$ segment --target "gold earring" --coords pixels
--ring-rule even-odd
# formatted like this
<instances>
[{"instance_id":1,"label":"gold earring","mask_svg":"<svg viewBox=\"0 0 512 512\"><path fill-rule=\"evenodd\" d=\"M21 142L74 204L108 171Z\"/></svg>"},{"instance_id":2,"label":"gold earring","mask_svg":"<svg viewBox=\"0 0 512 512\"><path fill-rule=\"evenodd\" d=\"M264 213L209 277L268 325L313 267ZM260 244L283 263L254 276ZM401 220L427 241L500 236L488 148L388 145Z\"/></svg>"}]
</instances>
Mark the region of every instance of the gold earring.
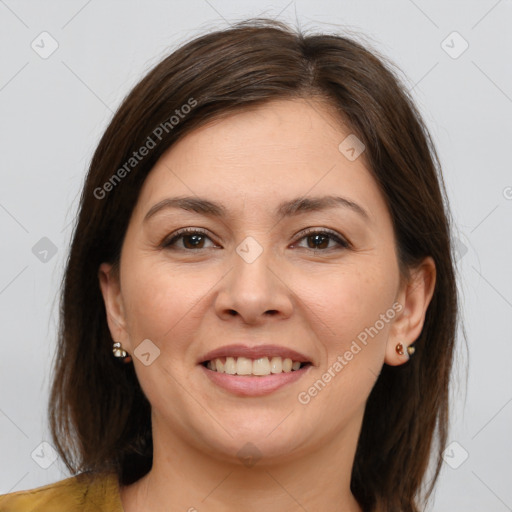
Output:
<instances>
[{"instance_id":1,"label":"gold earring","mask_svg":"<svg viewBox=\"0 0 512 512\"><path fill-rule=\"evenodd\" d=\"M116 358L120 358L125 363L129 363L131 360L131 356L127 354L127 353L123 348L122 350L122 346L120 342L113 342L113 354Z\"/></svg>"},{"instance_id":2,"label":"gold earring","mask_svg":"<svg viewBox=\"0 0 512 512\"><path fill-rule=\"evenodd\" d=\"M404 350L404 346L402 343L398 343L396 346L396 351L399 355L403 355L405 354ZM411 346L407 347L407 352L409 355L409 356L414 354L415 350L415 347Z\"/></svg>"}]
</instances>

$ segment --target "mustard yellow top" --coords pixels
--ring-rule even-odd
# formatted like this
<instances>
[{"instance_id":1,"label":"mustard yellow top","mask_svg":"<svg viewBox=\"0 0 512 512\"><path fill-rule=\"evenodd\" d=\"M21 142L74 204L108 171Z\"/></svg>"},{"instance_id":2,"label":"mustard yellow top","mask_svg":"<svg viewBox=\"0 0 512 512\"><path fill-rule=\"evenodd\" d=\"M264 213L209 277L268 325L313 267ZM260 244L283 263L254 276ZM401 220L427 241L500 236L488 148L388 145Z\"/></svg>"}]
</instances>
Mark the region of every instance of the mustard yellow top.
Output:
<instances>
[{"instance_id":1,"label":"mustard yellow top","mask_svg":"<svg viewBox=\"0 0 512 512\"><path fill-rule=\"evenodd\" d=\"M116 473L108 473L89 475L83 473L54 483L33 489L0 495L0 512L124 512L120 496L118 479Z\"/></svg>"}]
</instances>

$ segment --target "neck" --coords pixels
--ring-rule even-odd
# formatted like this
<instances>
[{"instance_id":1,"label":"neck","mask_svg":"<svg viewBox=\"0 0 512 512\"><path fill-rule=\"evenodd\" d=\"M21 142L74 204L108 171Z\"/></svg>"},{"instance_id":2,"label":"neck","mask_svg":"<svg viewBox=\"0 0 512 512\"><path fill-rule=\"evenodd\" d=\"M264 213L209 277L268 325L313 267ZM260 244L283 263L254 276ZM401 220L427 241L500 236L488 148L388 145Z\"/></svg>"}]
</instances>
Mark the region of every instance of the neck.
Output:
<instances>
[{"instance_id":1,"label":"neck","mask_svg":"<svg viewBox=\"0 0 512 512\"><path fill-rule=\"evenodd\" d=\"M183 443L183 437L177 438L170 430L162 428L157 420L153 417L153 439L154 451L153 466L149 473L130 486L121 488L121 498L125 512L195 511L226 512L242 510L276 512L295 512L299 510L318 510L352 512L363 512L350 490L350 478L362 415L328 443L321 439L321 445L308 447L308 451L275 460L264 458L253 461L246 459L244 463L237 459L222 459L192 445ZM246 448L248 454L252 451Z\"/></svg>"}]
</instances>

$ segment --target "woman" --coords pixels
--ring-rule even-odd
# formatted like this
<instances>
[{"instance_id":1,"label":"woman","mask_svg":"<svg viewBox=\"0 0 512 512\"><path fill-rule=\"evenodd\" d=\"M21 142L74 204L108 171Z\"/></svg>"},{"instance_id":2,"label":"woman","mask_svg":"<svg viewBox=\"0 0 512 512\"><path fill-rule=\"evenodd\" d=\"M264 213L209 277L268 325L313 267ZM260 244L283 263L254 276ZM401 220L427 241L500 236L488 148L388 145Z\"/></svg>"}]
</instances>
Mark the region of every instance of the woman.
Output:
<instances>
[{"instance_id":1,"label":"woman","mask_svg":"<svg viewBox=\"0 0 512 512\"><path fill-rule=\"evenodd\" d=\"M74 477L34 490L11 493L0 498L0 511L106 510L111 511L238 510L423 511L440 470L447 435L449 383L457 320L457 302L448 208L439 162L429 134L407 91L382 58L351 39L334 35L303 35L282 23L256 19L194 39L163 60L129 94L109 125L93 157L84 188L63 285L61 330L49 410L54 444ZM434 476L425 490L426 469L433 451Z\"/></svg>"}]
</instances>

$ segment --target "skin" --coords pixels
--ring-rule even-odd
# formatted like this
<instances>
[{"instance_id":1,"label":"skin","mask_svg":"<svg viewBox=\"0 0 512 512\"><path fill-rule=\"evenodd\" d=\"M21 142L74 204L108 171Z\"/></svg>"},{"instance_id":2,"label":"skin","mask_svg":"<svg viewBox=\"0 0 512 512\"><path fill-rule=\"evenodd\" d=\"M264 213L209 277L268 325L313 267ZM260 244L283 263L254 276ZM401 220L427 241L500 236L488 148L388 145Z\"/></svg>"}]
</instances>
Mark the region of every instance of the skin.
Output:
<instances>
[{"instance_id":1,"label":"skin","mask_svg":"<svg viewBox=\"0 0 512 512\"><path fill-rule=\"evenodd\" d=\"M366 401L383 365L406 364L409 356L396 354L396 343L412 344L420 334L435 284L435 264L429 256L413 271L408 282L400 279L392 222L384 200L362 157L350 162L337 147L351 131L330 116L323 105L313 100L278 100L206 125L187 135L165 153L146 179L129 223L122 250L119 276L104 262L98 272L112 337L132 356L139 381L152 406L154 465L144 478L120 490L125 512L206 510L210 512L238 510L294 511L299 510L362 511L350 490L350 476ZM239 397L212 384L196 361L211 350L232 343L275 344L296 349L309 357L314 365L306 376L264 397ZM402 308L307 405L296 398L318 380L364 329L372 326L395 302ZM360 205L368 214L368 219L346 207L307 212L280 220L273 211L282 200L333 194L343 196ZM222 203L230 213L222 219L181 209L163 209L145 222L145 213L162 199L184 195L198 196ZM182 227L201 228L207 231L196 250L189 236L177 240L173 247L161 248L160 243ZM348 249L325 237L318 241L299 232L307 228L332 229L351 243ZM148 367L132 354L144 339L149 339L161 352ZM247 236L255 238L263 252L249 264L235 250ZM251 468L240 460L237 453L250 441L261 457Z\"/></svg>"}]
</instances>

